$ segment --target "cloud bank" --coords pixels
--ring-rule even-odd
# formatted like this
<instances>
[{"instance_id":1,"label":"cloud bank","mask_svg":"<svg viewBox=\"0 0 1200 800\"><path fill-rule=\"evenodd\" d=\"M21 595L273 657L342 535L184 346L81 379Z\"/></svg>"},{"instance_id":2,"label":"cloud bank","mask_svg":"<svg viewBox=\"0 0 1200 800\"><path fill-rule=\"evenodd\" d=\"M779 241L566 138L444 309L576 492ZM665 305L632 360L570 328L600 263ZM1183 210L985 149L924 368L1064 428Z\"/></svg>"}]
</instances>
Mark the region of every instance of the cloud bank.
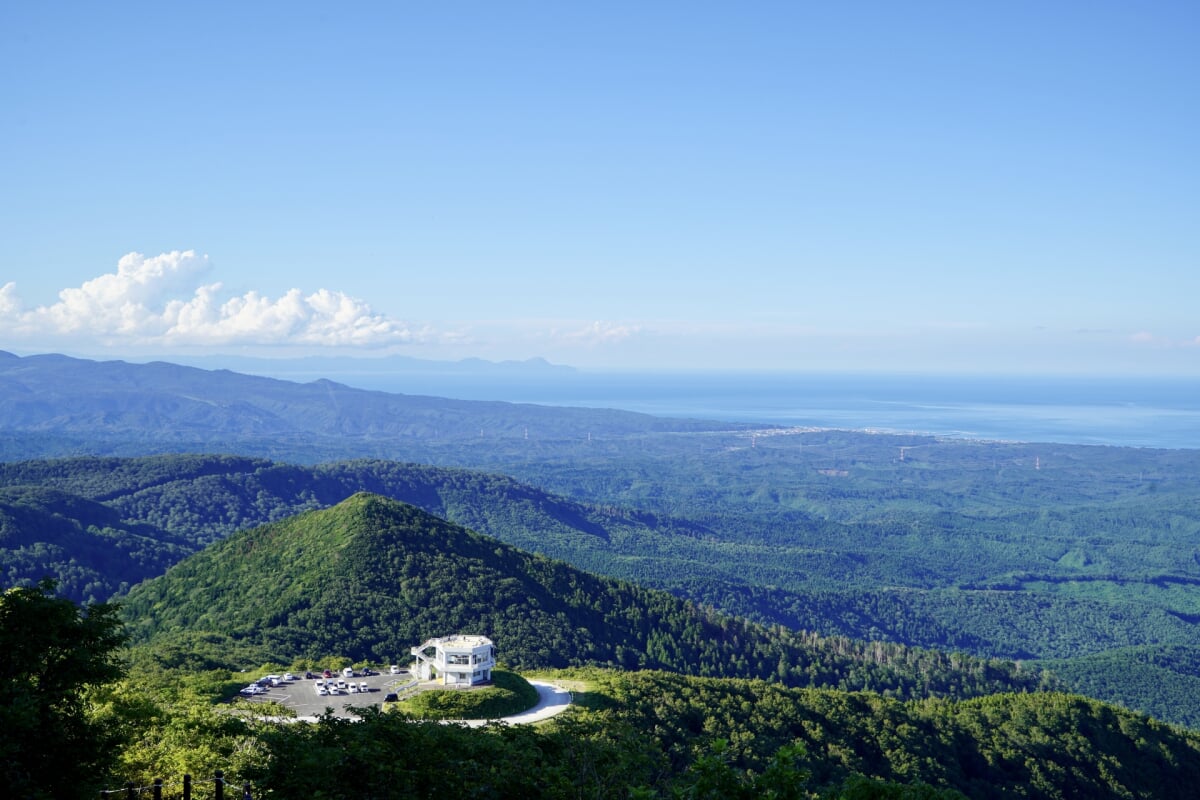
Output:
<instances>
[{"instance_id":1,"label":"cloud bank","mask_svg":"<svg viewBox=\"0 0 1200 800\"><path fill-rule=\"evenodd\" d=\"M0 332L25 338L89 338L107 344L204 346L211 345L286 345L378 347L419 342L421 335L402 322L373 312L366 303L341 292L322 289L308 295L294 288L275 300L252 291L222 300L222 283L201 281L210 268L208 257L191 250L165 253L152 257L130 252L119 260L116 273L103 274L76 287L61 290L58 303L25 309L12 281L0 288Z\"/></svg>"}]
</instances>

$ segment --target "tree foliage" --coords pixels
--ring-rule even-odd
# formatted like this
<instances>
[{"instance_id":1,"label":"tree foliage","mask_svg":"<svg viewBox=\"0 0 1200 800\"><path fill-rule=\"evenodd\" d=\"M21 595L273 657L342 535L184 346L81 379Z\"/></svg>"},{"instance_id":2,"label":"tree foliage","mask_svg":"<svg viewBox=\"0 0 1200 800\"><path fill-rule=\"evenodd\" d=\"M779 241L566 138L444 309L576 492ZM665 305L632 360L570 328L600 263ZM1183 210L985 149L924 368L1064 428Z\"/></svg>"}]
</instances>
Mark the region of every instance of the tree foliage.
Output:
<instances>
[{"instance_id":1,"label":"tree foliage","mask_svg":"<svg viewBox=\"0 0 1200 800\"><path fill-rule=\"evenodd\" d=\"M237 530L335 504L362 489L402 500L523 549L566 561L577 567L667 591L730 614L825 636L882 641L1024 661L1048 659L1081 690L1191 725L1200 715L1200 694L1179 692L1167 698L1152 685L1185 685L1194 675L1174 659L1125 670L1120 656L1097 658L1104 651L1155 647L1200 648L1200 565L1193 545L1200 528L1195 480L1200 458L1186 451L962 442L824 431L762 437L752 449L741 432L594 440L586 446L540 441L513 445L430 442L429 459L506 469L528 482L475 471L365 459L302 467L246 457L194 455L71 459L0 465L0 483L13 493L6 518L0 492L0 569L13 586L54 575L63 593L78 600L100 599Z\"/></svg>"},{"instance_id":2,"label":"tree foliage","mask_svg":"<svg viewBox=\"0 0 1200 800\"><path fill-rule=\"evenodd\" d=\"M390 663L428 637L458 632L485 633L496 642L501 659L513 667L529 668L595 664L631 669L658 668L698 675L770 678L787 684L875 690L899 697L973 696L996 691L1038 689L1046 682L1040 671L1020 670L1015 664L882 643L864 643L765 627L700 607L666 593L582 572L564 563L524 552L451 524L412 507L374 495L359 494L330 509L316 511L234 535L176 566L166 575L135 587L124 603L132 635L145 642L164 632L220 633L265 647L284 659L340 654L351 659Z\"/></svg>"},{"instance_id":3,"label":"tree foliage","mask_svg":"<svg viewBox=\"0 0 1200 800\"><path fill-rule=\"evenodd\" d=\"M4 746L0 748L0 773L8 796L27 798L90 797L113 763L120 730L93 717L89 707L89 692L121 678L122 668L115 655L125 636L115 606L100 604L80 608L69 600L54 595L52 582L35 586L9 588L0 597L0 729Z\"/></svg>"}]
</instances>

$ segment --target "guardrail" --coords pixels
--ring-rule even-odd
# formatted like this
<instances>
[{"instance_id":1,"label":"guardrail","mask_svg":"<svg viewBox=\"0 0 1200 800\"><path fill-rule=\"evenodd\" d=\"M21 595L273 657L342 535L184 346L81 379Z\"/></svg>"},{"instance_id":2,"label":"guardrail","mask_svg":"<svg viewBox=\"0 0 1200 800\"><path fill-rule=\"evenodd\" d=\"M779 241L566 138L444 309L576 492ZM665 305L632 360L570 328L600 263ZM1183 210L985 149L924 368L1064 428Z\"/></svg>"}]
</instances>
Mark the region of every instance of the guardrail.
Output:
<instances>
[{"instance_id":1,"label":"guardrail","mask_svg":"<svg viewBox=\"0 0 1200 800\"><path fill-rule=\"evenodd\" d=\"M402 685L396 684L390 687L397 695L399 699L403 699L416 693L419 687L420 681L414 678Z\"/></svg>"},{"instance_id":2,"label":"guardrail","mask_svg":"<svg viewBox=\"0 0 1200 800\"><path fill-rule=\"evenodd\" d=\"M177 784L168 785L161 779L155 779L152 785L140 787L136 786L131 782L121 789L102 790L99 795L106 800L110 800L114 796L124 795L128 800L134 800L143 792L149 791L153 800L163 800L163 798L180 797L184 800L193 800L193 780L191 775L184 774L182 780L182 794L174 794L164 795L164 789L173 789ZM212 781L214 800L226 800L226 785L230 787L229 799L252 800L249 782L243 783L239 790L237 786L228 782L223 772L217 770Z\"/></svg>"}]
</instances>

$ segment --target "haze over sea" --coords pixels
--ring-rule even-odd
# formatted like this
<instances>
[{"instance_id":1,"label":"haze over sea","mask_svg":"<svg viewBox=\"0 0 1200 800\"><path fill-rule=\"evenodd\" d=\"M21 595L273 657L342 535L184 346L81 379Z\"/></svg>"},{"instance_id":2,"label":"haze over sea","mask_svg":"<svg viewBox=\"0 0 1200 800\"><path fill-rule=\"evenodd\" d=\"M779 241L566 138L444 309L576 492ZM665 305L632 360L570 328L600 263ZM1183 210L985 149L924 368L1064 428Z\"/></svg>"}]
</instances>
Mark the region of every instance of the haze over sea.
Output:
<instances>
[{"instance_id":1,"label":"haze over sea","mask_svg":"<svg viewBox=\"0 0 1200 800\"><path fill-rule=\"evenodd\" d=\"M582 372L549 375L493 376L405 373L401 374L328 376L351 385L396 392L555 405L618 408L664 416L759 422L766 424L929 434L960 438L1173 448L1200 448L1200 378L1104 378L736 373L616 373Z\"/></svg>"}]
</instances>

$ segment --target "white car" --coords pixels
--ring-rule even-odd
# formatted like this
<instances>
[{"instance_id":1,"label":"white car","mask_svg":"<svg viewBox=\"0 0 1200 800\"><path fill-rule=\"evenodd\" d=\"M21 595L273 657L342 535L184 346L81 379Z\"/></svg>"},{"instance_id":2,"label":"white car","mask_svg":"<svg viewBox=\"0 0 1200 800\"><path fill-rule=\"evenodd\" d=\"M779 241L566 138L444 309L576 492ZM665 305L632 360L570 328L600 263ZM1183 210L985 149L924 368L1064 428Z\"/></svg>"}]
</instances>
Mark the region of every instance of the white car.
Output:
<instances>
[{"instance_id":1,"label":"white car","mask_svg":"<svg viewBox=\"0 0 1200 800\"><path fill-rule=\"evenodd\" d=\"M328 696L329 692L324 685L317 687L316 691L317 691L318 696Z\"/></svg>"},{"instance_id":2,"label":"white car","mask_svg":"<svg viewBox=\"0 0 1200 800\"><path fill-rule=\"evenodd\" d=\"M288 672L290 673L285 673L282 677L283 681L291 682L295 680L295 674Z\"/></svg>"},{"instance_id":3,"label":"white car","mask_svg":"<svg viewBox=\"0 0 1200 800\"><path fill-rule=\"evenodd\" d=\"M360 682L359 687L359 693L369 693L369 688L367 682Z\"/></svg>"},{"instance_id":4,"label":"white car","mask_svg":"<svg viewBox=\"0 0 1200 800\"><path fill-rule=\"evenodd\" d=\"M352 694L354 693L358 693L358 688L356 684L350 683L348 686L348 692Z\"/></svg>"},{"instance_id":5,"label":"white car","mask_svg":"<svg viewBox=\"0 0 1200 800\"><path fill-rule=\"evenodd\" d=\"M389 669L390 673L394 675L400 673L400 668L396 665L391 665Z\"/></svg>"}]
</instances>

